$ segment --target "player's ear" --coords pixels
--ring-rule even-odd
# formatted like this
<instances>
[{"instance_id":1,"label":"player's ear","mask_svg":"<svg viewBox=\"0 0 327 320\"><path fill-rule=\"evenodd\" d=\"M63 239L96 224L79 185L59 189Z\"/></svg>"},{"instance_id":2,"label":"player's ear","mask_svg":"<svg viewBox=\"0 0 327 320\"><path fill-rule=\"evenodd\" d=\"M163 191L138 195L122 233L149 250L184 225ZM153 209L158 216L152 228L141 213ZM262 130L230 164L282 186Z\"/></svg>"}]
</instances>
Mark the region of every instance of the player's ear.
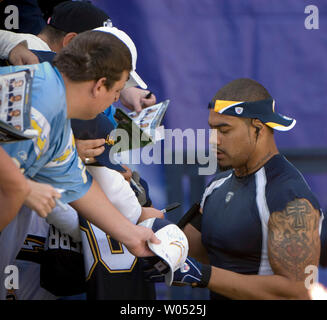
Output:
<instances>
[{"instance_id":1,"label":"player's ear","mask_svg":"<svg viewBox=\"0 0 327 320\"><path fill-rule=\"evenodd\" d=\"M253 127L255 131L256 141L258 138L260 133L264 126L264 124L258 119L251 119L251 124Z\"/></svg>"},{"instance_id":2,"label":"player's ear","mask_svg":"<svg viewBox=\"0 0 327 320\"><path fill-rule=\"evenodd\" d=\"M101 93L103 89L107 90L106 86L105 85L106 81L106 77L102 77L101 79L95 80L92 89L92 94L95 98L96 97L101 94Z\"/></svg>"},{"instance_id":3,"label":"player's ear","mask_svg":"<svg viewBox=\"0 0 327 320\"><path fill-rule=\"evenodd\" d=\"M78 34L74 32L70 32L66 34L63 39L62 43L63 47L64 47Z\"/></svg>"}]
</instances>

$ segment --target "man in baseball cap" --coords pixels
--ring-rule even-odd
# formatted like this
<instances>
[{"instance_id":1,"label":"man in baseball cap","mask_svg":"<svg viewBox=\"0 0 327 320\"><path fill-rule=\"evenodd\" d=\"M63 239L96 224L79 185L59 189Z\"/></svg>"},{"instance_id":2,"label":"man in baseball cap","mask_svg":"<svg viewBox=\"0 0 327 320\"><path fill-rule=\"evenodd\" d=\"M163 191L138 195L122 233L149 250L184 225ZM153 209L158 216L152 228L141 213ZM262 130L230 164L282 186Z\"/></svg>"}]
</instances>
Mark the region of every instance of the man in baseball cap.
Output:
<instances>
[{"instance_id":1,"label":"man in baseball cap","mask_svg":"<svg viewBox=\"0 0 327 320\"><path fill-rule=\"evenodd\" d=\"M52 50L56 52L60 51L71 39L79 33L89 30L95 29L95 31L99 31L111 33L121 40L129 48L132 58L132 70L130 74L130 78L125 88L136 86L140 86L143 90L148 87L136 72L137 52L135 45L131 38L123 31L113 27L109 17L104 11L87 2L73 1L65 1L55 7L52 15L48 20L46 26L39 35L39 37L47 42Z\"/></svg>"},{"instance_id":2,"label":"man in baseball cap","mask_svg":"<svg viewBox=\"0 0 327 320\"><path fill-rule=\"evenodd\" d=\"M274 136L276 131L285 132L293 128L296 120L277 114L274 100L266 88L255 80L243 78L232 81L219 89L209 104L209 115L208 122L211 129L210 143L215 153L221 170L205 189L199 210L183 218L184 231L190 243L190 255L197 260L188 258L183 268L174 272L174 281L198 287L208 287L211 299L309 299L305 281L307 275L304 271L308 264L318 267L320 252L319 231L323 215L318 201L300 172L278 151ZM293 249L296 242L296 255Z\"/></svg>"},{"instance_id":3,"label":"man in baseball cap","mask_svg":"<svg viewBox=\"0 0 327 320\"><path fill-rule=\"evenodd\" d=\"M54 52L58 52L65 46L78 34L104 25L110 19L106 12L88 2L74 1L65 1L54 7L52 15L47 19L47 24L38 35L39 38L49 45L50 50Z\"/></svg>"},{"instance_id":4,"label":"man in baseball cap","mask_svg":"<svg viewBox=\"0 0 327 320\"><path fill-rule=\"evenodd\" d=\"M60 33L66 33L61 44L63 46L74 36L79 33L97 28L96 30L111 33L124 42L131 52L133 69L130 74L130 78L126 85L126 88L134 86L140 86L143 90L148 87L135 71L137 58L137 51L134 43L130 37L124 32L112 26L109 16L105 12L88 2L70 1L66 1L55 6L52 16L47 20L47 26L40 34L41 38L45 34L50 34L50 36L47 36L48 40L52 38L51 34ZM56 48L59 45L55 43L53 44Z\"/></svg>"}]
</instances>

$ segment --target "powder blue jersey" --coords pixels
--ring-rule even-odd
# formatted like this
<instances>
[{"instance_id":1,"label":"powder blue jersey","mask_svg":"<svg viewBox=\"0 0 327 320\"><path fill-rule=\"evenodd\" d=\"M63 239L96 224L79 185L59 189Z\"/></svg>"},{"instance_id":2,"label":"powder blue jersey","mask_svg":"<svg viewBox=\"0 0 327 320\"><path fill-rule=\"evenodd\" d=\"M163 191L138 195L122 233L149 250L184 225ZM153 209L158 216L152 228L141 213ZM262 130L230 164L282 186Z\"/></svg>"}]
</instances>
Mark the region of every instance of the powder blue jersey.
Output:
<instances>
[{"instance_id":1,"label":"powder blue jersey","mask_svg":"<svg viewBox=\"0 0 327 320\"><path fill-rule=\"evenodd\" d=\"M57 69L46 62L38 65L22 66L12 66L0 68L0 74L4 74L19 71L28 68L35 70L32 86L31 99L31 127L38 131L38 136L31 140L2 145L8 154L12 157L26 177L41 183L46 183L65 191L62 195L61 201L67 203L81 198L90 188L93 178L86 172L85 167L77 154L69 118L67 120L67 108L64 82ZM3 284L7 275L4 271L7 266L15 263L15 259L35 221L30 208L23 206L15 218L0 234L0 283ZM5 285L0 285L0 299L5 299L7 292Z\"/></svg>"},{"instance_id":2,"label":"powder blue jersey","mask_svg":"<svg viewBox=\"0 0 327 320\"><path fill-rule=\"evenodd\" d=\"M30 140L9 144L3 145L4 148L19 166L26 177L42 183L47 183L56 188L67 190L62 195L61 201L66 202L70 202L82 197L89 189L93 178L86 171L84 165L78 156L77 153L69 119L67 119L67 109L64 82L58 70L47 62L41 64L28 66L12 66L0 68L0 74L4 74L21 70L28 68L35 70L32 86L31 101L31 127L38 131L38 137Z\"/></svg>"},{"instance_id":3,"label":"powder blue jersey","mask_svg":"<svg viewBox=\"0 0 327 320\"><path fill-rule=\"evenodd\" d=\"M233 171L221 172L207 187L203 196L201 205L203 209L202 224L201 230L203 244L207 250L211 265L242 274L255 275L253 274L264 275L274 274L269 263L267 249L268 221L271 213L284 210L289 202L297 198L304 198L311 202L314 208L320 210L320 205L299 171L281 155L277 155L272 158L258 171L245 177L240 178L236 177ZM211 298L224 298L217 294L211 293ZM299 214L299 223L301 223L301 214Z\"/></svg>"}]
</instances>

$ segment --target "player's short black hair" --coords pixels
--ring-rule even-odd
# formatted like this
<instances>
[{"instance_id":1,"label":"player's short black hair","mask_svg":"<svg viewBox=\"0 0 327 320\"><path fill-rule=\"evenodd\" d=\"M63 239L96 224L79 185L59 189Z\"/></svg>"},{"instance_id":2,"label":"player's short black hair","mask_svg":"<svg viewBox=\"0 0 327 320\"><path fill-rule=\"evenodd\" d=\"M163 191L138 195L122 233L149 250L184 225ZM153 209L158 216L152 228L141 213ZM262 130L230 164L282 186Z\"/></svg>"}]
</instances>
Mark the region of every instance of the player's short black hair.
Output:
<instances>
[{"instance_id":1,"label":"player's short black hair","mask_svg":"<svg viewBox=\"0 0 327 320\"><path fill-rule=\"evenodd\" d=\"M212 101L219 100L244 101L255 101L267 99L271 97L269 93L266 88L256 81L248 78L240 78L230 82L217 91L217 92L213 98Z\"/></svg>"}]
</instances>

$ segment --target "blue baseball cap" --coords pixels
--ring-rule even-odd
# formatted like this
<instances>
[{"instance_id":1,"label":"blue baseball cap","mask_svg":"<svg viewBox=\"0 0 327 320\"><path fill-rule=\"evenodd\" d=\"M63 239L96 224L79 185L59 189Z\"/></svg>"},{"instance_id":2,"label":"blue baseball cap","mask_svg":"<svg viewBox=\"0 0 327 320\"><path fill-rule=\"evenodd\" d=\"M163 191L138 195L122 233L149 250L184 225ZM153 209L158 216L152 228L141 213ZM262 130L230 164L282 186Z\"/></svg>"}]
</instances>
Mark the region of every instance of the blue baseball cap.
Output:
<instances>
[{"instance_id":1,"label":"blue baseball cap","mask_svg":"<svg viewBox=\"0 0 327 320\"><path fill-rule=\"evenodd\" d=\"M91 120L86 120L72 119L71 122L73 133L76 139L84 140L101 139L105 139L106 141L104 145L105 149L101 155L94 157L98 162L88 165L101 166L105 166L111 169L122 172L127 172L118 162L114 162L114 160L110 159L109 154L111 148L115 142L112 136L112 132L115 128L114 124L107 118L105 114L101 113L97 115L97 117Z\"/></svg>"},{"instance_id":2,"label":"blue baseball cap","mask_svg":"<svg viewBox=\"0 0 327 320\"><path fill-rule=\"evenodd\" d=\"M281 131L287 131L293 128L296 124L296 120L280 114L275 111L275 100L271 99L264 99L266 100L252 101L254 102L240 101L218 100L213 101L209 103L209 108L214 109L215 112L222 114L239 117L250 118L256 118L263 122L266 125L276 130Z\"/></svg>"}]
</instances>

